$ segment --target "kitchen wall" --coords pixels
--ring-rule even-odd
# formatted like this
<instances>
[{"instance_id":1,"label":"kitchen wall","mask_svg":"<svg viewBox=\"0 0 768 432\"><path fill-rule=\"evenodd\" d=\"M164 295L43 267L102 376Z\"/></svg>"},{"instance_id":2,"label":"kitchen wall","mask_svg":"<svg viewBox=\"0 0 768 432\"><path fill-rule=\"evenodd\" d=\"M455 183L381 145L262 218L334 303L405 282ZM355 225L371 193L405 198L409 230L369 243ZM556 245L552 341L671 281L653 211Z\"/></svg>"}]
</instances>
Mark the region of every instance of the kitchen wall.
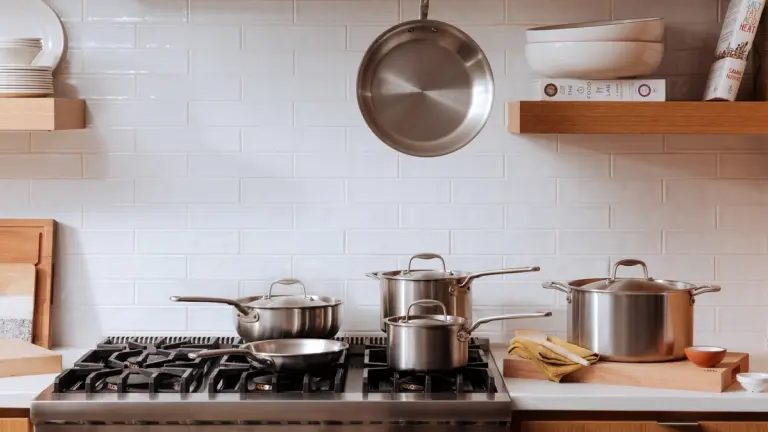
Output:
<instances>
[{"instance_id":1,"label":"kitchen wall","mask_svg":"<svg viewBox=\"0 0 768 432\"><path fill-rule=\"evenodd\" d=\"M524 29L528 25L658 15L668 19L667 55L660 73L668 78L672 99L699 99L725 6L714 0L432 0L431 16L458 24L478 41L490 58L496 78L498 104L484 132L464 150L444 158L420 159L400 155L376 140L363 124L354 99L355 69L366 47L385 27L417 15L417 0L48 0L65 21L71 51L58 76L59 94L87 98L91 126L86 131L0 134L0 217L53 217L61 222L55 300L55 335L58 345L91 345L104 334L231 334L232 316L228 307L170 305L167 297L180 294L234 297L264 293L271 279L292 276L305 280L311 292L345 298L345 330L378 330L378 283L364 278L367 271L403 268L410 254L423 251L441 252L452 269L481 270L505 266L540 265L543 272L478 281L474 294L476 317L531 310L554 310L553 319L489 324L485 329L495 340L506 340L517 325L561 333L565 328L564 299L539 287L540 280L606 276L613 261L629 256L645 259L653 276L723 284L723 293L699 297L696 314L697 342L758 351L766 348L768 293L763 281L768 278L768 139L759 137L707 136L514 136L505 131L503 101L523 97L531 74L523 57Z\"/></svg>"}]
</instances>

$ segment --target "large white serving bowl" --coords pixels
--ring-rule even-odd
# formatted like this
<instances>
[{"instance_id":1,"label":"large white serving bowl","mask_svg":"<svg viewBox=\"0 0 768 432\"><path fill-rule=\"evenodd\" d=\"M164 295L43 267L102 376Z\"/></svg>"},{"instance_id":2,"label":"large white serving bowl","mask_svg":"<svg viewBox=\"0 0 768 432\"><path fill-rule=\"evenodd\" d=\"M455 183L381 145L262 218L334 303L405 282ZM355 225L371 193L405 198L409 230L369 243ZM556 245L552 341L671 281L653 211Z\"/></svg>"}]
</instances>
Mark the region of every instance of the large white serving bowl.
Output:
<instances>
[{"instance_id":1,"label":"large white serving bowl","mask_svg":"<svg viewBox=\"0 0 768 432\"><path fill-rule=\"evenodd\" d=\"M643 18L637 19L575 23L530 28L526 32L526 38L529 43L559 42L608 41L655 42L663 42L664 38L665 27L664 18Z\"/></svg>"},{"instance_id":2,"label":"large white serving bowl","mask_svg":"<svg viewBox=\"0 0 768 432\"><path fill-rule=\"evenodd\" d=\"M40 53L42 49L42 46L33 47L23 46L0 46L0 65L30 65Z\"/></svg>"},{"instance_id":3,"label":"large white serving bowl","mask_svg":"<svg viewBox=\"0 0 768 432\"><path fill-rule=\"evenodd\" d=\"M525 48L525 54L530 67L544 77L555 78L612 79L647 76L653 73L658 67L662 60L664 53L664 45L660 43L636 42L551 42L528 44Z\"/></svg>"}]
</instances>

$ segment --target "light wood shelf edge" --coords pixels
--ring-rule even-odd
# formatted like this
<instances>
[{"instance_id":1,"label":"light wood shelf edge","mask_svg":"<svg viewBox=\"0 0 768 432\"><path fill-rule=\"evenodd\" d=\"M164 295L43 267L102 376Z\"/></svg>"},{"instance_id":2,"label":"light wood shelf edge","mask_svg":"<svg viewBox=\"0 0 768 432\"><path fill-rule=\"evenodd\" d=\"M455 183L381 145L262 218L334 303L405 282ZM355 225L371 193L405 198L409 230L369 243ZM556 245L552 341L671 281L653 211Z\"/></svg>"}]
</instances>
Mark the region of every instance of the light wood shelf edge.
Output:
<instances>
[{"instance_id":1,"label":"light wood shelf edge","mask_svg":"<svg viewBox=\"0 0 768 432\"><path fill-rule=\"evenodd\" d=\"M85 128L85 100L79 99L51 98L9 98L0 100L0 131L47 131L81 129Z\"/></svg>"},{"instance_id":2,"label":"light wood shelf edge","mask_svg":"<svg viewBox=\"0 0 768 432\"><path fill-rule=\"evenodd\" d=\"M515 101L507 103L508 131L512 133L539 134L700 134L759 135L768 134L768 102L583 102Z\"/></svg>"}]
</instances>

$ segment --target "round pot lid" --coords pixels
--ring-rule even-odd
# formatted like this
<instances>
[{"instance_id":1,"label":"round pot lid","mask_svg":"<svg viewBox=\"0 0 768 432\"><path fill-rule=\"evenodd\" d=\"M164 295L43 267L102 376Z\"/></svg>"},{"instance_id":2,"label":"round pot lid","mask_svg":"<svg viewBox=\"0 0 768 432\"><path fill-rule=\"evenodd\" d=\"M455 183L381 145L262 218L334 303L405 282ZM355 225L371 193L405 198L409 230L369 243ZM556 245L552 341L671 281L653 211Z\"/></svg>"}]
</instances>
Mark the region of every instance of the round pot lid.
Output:
<instances>
[{"instance_id":1,"label":"round pot lid","mask_svg":"<svg viewBox=\"0 0 768 432\"><path fill-rule=\"evenodd\" d=\"M290 308L313 307L329 305L329 303L316 296L311 296L307 295L306 287L300 280L294 279L282 279L274 282L270 285L268 295L259 298L248 303L246 306L262 308ZM272 296L273 288L277 285L294 285L294 284L302 286L303 295L284 295Z\"/></svg>"},{"instance_id":2,"label":"round pot lid","mask_svg":"<svg viewBox=\"0 0 768 432\"><path fill-rule=\"evenodd\" d=\"M572 285L575 289L587 291L593 291L617 293L653 294L673 292L687 291L695 288L695 285L683 282L655 279L648 276L648 270L646 265L643 261L632 259L624 259L616 262L613 267L610 278L586 280L582 284L577 283ZM644 278L617 278L616 275L618 267L623 266L636 266L637 265L642 266Z\"/></svg>"},{"instance_id":3,"label":"round pot lid","mask_svg":"<svg viewBox=\"0 0 768 432\"><path fill-rule=\"evenodd\" d=\"M455 271L447 271L445 260L439 254L431 253L422 253L410 257L407 270L401 270L387 271L372 273L373 277L397 280L426 281L445 280L449 280L461 278L471 274L467 272ZM436 269L413 269L412 264L415 259L427 260L436 259L440 261L442 265L442 270Z\"/></svg>"}]
</instances>

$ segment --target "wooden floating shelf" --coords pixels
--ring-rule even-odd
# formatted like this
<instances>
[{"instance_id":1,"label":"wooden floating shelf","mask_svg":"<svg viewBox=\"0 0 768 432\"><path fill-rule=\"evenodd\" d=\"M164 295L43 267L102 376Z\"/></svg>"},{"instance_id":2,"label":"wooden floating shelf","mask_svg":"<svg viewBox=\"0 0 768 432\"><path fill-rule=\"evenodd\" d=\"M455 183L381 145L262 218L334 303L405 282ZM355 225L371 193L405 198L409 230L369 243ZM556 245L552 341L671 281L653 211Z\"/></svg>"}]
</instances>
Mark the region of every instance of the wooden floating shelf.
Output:
<instances>
[{"instance_id":1,"label":"wooden floating shelf","mask_svg":"<svg viewBox=\"0 0 768 432\"><path fill-rule=\"evenodd\" d=\"M748 134L755 135L768 134L768 102L581 102L520 101L507 103L508 132L527 134L735 134Z\"/></svg>"},{"instance_id":2,"label":"wooden floating shelf","mask_svg":"<svg viewBox=\"0 0 768 432\"><path fill-rule=\"evenodd\" d=\"M78 99L46 98L12 98L4 99L0 98L0 131L46 131L80 129L85 128L85 101Z\"/></svg>"}]
</instances>

